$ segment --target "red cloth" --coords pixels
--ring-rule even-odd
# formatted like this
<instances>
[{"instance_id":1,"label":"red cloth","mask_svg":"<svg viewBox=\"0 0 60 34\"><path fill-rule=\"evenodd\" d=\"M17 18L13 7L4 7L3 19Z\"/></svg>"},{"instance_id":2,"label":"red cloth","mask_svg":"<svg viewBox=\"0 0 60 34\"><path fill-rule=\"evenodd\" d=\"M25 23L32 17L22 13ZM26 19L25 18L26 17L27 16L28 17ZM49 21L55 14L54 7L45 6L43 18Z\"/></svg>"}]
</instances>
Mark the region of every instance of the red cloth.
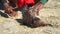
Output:
<instances>
[{"instance_id":1,"label":"red cloth","mask_svg":"<svg viewBox=\"0 0 60 34\"><path fill-rule=\"evenodd\" d=\"M25 0L25 3L28 4L34 4L34 0Z\"/></svg>"},{"instance_id":2,"label":"red cloth","mask_svg":"<svg viewBox=\"0 0 60 34\"><path fill-rule=\"evenodd\" d=\"M34 0L18 0L18 5L19 7L23 7L24 5L33 4L34 4Z\"/></svg>"}]
</instances>

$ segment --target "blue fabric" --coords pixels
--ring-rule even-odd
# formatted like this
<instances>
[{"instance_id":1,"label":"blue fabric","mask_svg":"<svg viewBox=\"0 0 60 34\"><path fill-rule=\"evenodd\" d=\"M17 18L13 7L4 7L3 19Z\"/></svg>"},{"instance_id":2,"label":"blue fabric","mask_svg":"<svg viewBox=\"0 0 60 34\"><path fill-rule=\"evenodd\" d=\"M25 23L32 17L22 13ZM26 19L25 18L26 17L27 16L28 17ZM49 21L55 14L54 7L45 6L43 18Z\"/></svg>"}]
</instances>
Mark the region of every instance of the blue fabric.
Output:
<instances>
[{"instance_id":1,"label":"blue fabric","mask_svg":"<svg viewBox=\"0 0 60 34\"><path fill-rule=\"evenodd\" d=\"M0 9L3 9L3 4L7 1L5 0L1 0L0 3Z\"/></svg>"},{"instance_id":2,"label":"blue fabric","mask_svg":"<svg viewBox=\"0 0 60 34\"><path fill-rule=\"evenodd\" d=\"M0 4L0 10L4 9L3 8L3 4L1 2Z\"/></svg>"},{"instance_id":3,"label":"blue fabric","mask_svg":"<svg viewBox=\"0 0 60 34\"><path fill-rule=\"evenodd\" d=\"M1 2L3 5L6 1L7 0L1 0Z\"/></svg>"}]
</instances>

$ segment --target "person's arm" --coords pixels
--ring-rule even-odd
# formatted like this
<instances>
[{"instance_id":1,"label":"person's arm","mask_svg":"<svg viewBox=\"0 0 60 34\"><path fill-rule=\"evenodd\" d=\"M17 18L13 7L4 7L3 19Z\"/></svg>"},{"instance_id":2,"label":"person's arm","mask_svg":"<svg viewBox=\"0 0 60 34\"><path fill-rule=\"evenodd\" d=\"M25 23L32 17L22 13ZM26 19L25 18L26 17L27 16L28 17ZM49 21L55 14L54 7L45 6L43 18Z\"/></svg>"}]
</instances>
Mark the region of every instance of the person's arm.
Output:
<instances>
[{"instance_id":1,"label":"person's arm","mask_svg":"<svg viewBox=\"0 0 60 34\"><path fill-rule=\"evenodd\" d=\"M8 7L7 1L5 0L1 0L1 2L4 8L2 9L5 9L5 7Z\"/></svg>"},{"instance_id":2,"label":"person's arm","mask_svg":"<svg viewBox=\"0 0 60 34\"><path fill-rule=\"evenodd\" d=\"M10 8L9 7L8 3L4 3L3 6L4 4L4 9Z\"/></svg>"},{"instance_id":3,"label":"person's arm","mask_svg":"<svg viewBox=\"0 0 60 34\"><path fill-rule=\"evenodd\" d=\"M44 4L48 2L48 0L34 0L38 2L36 3L34 3L36 4L31 7L36 10L41 9L43 8Z\"/></svg>"},{"instance_id":4,"label":"person's arm","mask_svg":"<svg viewBox=\"0 0 60 34\"><path fill-rule=\"evenodd\" d=\"M39 2L32 6L32 9L36 11L39 11L39 9L42 9L44 5Z\"/></svg>"},{"instance_id":5,"label":"person's arm","mask_svg":"<svg viewBox=\"0 0 60 34\"><path fill-rule=\"evenodd\" d=\"M3 3L4 10L8 8L9 8L8 0L2 0L2 5Z\"/></svg>"},{"instance_id":6,"label":"person's arm","mask_svg":"<svg viewBox=\"0 0 60 34\"><path fill-rule=\"evenodd\" d=\"M7 12L7 14L11 12L12 12L13 7L12 7L8 4L7 0L5 0L7 1L3 3L4 9L6 14Z\"/></svg>"}]
</instances>

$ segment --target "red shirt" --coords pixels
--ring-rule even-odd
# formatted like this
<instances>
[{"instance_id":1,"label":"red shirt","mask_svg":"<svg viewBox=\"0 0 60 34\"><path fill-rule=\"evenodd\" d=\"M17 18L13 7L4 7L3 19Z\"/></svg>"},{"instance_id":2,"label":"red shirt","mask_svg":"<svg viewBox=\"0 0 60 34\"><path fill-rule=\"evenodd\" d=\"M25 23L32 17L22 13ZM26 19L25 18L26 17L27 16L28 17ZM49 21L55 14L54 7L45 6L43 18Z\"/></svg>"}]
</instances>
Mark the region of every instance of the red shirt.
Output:
<instances>
[{"instance_id":1,"label":"red shirt","mask_svg":"<svg viewBox=\"0 0 60 34\"><path fill-rule=\"evenodd\" d=\"M34 4L34 0L18 0L18 5L19 7L23 7L24 5L33 4Z\"/></svg>"}]
</instances>

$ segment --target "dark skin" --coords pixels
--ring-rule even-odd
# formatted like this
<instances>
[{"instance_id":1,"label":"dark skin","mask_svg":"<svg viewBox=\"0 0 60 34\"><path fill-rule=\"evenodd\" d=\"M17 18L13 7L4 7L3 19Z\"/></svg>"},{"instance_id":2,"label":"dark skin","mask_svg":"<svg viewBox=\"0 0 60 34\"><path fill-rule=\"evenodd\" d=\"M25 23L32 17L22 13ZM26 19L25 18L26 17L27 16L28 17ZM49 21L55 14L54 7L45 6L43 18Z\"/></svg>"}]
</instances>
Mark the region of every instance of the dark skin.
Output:
<instances>
[{"instance_id":1,"label":"dark skin","mask_svg":"<svg viewBox=\"0 0 60 34\"><path fill-rule=\"evenodd\" d=\"M39 16L39 10L40 10L45 6L41 3L40 2L36 3L36 4L32 6L32 10L34 10L35 11L37 16ZM28 12L32 15L30 16L34 16L33 11L29 10Z\"/></svg>"},{"instance_id":2,"label":"dark skin","mask_svg":"<svg viewBox=\"0 0 60 34\"><path fill-rule=\"evenodd\" d=\"M9 16L14 17L16 16L17 12L13 10L17 7L13 7L9 5L10 1L9 0L5 0L8 1L2 5L4 5L5 13L7 13ZM14 2L13 1L13 3L14 3ZM16 4L16 3L15 2L15 4Z\"/></svg>"},{"instance_id":3,"label":"dark skin","mask_svg":"<svg viewBox=\"0 0 60 34\"><path fill-rule=\"evenodd\" d=\"M39 16L39 10L41 10L42 9L44 5L39 2L33 6L32 7L36 12L37 16Z\"/></svg>"},{"instance_id":4,"label":"dark skin","mask_svg":"<svg viewBox=\"0 0 60 34\"><path fill-rule=\"evenodd\" d=\"M17 0L7 0L7 3L4 4L5 8L5 10L10 12L13 13L14 13L13 10L19 7L17 5ZM43 4L40 4L39 2L37 3L36 4L32 6L32 10L33 8L36 12L36 15L39 16L39 9L42 9L43 8ZM16 7L9 6L8 3L10 3L10 2L16 5ZM11 14L10 16L15 16ZM7 9L6 10L6 8L7 8ZM30 11L30 13L31 13L31 12ZM16 14L15 13L15 15L16 15Z\"/></svg>"}]
</instances>

